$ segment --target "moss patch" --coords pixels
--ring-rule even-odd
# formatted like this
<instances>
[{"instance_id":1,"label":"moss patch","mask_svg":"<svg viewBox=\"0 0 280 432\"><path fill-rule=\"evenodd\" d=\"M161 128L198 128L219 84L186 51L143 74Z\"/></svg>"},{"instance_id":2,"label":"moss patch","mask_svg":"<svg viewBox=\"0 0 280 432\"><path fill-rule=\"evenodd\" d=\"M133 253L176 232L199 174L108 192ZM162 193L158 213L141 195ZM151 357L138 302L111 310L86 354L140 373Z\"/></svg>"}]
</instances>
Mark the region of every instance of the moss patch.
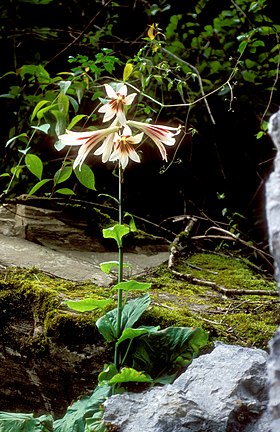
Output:
<instances>
[{"instance_id":1,"label":"moss patch","mask_svg":"<svg viewBox=\"0 0 280 432\"><path fill-rule=\"evenodd\" d=\"M280 305L277 297L265 295L267 291L277 291L276 283L271 277L267 277L258 273L257 268L253 269L250 263L240 259L213 254L201 253L193 255L187 259L180 259L175 271L188 274L196 278L210 281L229 289L261 290L264 295L242 295L226 296L210 287L199 285L194 285L187 281L180 279L167 270L167 266L163 265L154 271L149 280L152 284L152 296L155 307L148 311L145 318L149 324L172 325L195 326L201 327L209 332L210 341L221 340L228 343L267 349L268 342L275 332L280 322Z\"/></svg>"},{"instance_id":2,"label":"moss patch","mask_svg":"<svg viewBox=\"0 0 280 432\"><path fill-rule=\"evenodd\" d=\"M210 341L219 340L235 344L266 349L269 340L280 323L280 305L277 297L249 295L227 297L211 288L190 283L177 277L168 270L166 265L162 265L145 277L145 281L152 283L151 295L152 305L140 322L150 325L158 325L162 328L170 326L199 326L209 332ZM104 343L96 328L95 322L102 312L79 314L70 311L64 304L64 300L92 297L99 299L111 297L112 293L109 287L100 287L89 282L77 283L51 277L35 269L10 269L0 274L0 302L1 312L0 331L5 340L10 340L11 328L16 328L17 323L21 323L22 330L18 329L18 342L16 348L20 349L20 344L26 349L27 345L34 350L42 351L49 338L62 342L68 346L89 343ZM187 273L197 278L211 281L230 289L247 289L267 291L276 290L276 284L272 279L259 274L247 261L214 254L200 253L179 261L176 270L182 273Z\"/></svg>"}]
</instances>

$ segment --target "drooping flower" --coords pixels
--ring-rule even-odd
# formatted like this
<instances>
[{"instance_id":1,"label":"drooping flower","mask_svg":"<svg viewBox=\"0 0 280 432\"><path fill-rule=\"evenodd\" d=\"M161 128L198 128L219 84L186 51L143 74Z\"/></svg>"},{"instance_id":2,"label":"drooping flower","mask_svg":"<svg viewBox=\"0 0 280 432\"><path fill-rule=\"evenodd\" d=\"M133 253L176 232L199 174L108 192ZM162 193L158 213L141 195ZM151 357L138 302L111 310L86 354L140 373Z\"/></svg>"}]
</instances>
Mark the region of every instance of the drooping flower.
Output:
<instances>
[{"instance_id":1,"label":"drooping flower","mask_svg":"<svg viewBox=\"0 0 280 432\"><path fill-rule=\"evenodd\" d=\"M173 127L161 125L157 125L140 122L136 121L128 120L127 125L134 127L139 130L146 134L155 143L159 150L163 159L163 160L167 161L167 153L165 148L163 144L170 146L174 145L176 140L174 137L181 132L181 127Z\"/></svg>"},{"instance_id":2,"label":"drooping flower","mask_svg":"<svg viewBox=\"0 0 280 432\"><path fill-rule=\"evenodd\" d=\"M109 121L109 120L113 119L116 114L117 119L122 126L126 126L126 119L124 110L124 106L128 106L131 105L137 93L133 93L127 96L127 87L128 86L124 85L116 92L109 84L105 84L105 88L107 95L110 99L108 103L104 104L97 112L104 113L103 122Z\"/></svg>"},{"instance_id":3,"label":"drooping flower","mask_svg":"<svg viewBox=\"0 0 280 432\"><path fill-rule=\"evenodd\" d=\"M111 141L112 143L114 136L120 127L113 124L108 128L99 130L83 132L75 132L67 130L65 134L58 136L59 140L66 146L80 146L78 153L73 165L74 170L77 166L81 166L84 162L89 153L103 140L104 140L103 146L106 141L106 147L103 152L107 152L107 147L110 148L109 153L111 153L112 149Z\"/></svg>"},{"instance_id":4,"label":"drooping flower","mask_svg":"<svg viewBox=\"0 0 280 432\"><path fill-rule=\"evenodd\" d=\"M132 130L127 126L125 126L121 134L116 133L114 139L114 150L111 155L109 159L111 161L119 160L119 162L124 170L128 164L129 158L138 163L140 162L140 158L133 146L140 143L143 137L143 132L136 135L132 137Z\"/></svg>"}]
</instances>

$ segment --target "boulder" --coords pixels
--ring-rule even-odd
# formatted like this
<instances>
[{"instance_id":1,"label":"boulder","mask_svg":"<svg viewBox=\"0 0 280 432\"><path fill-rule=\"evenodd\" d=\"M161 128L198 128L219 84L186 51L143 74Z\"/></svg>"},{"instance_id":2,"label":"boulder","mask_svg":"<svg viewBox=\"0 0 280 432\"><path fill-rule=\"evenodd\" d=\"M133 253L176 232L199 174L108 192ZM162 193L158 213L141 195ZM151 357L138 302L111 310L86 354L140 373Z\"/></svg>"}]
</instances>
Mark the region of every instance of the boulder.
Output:
<instances>
[{"instance_id":1,"label":"boulder","mask_svg":"<svg viewBox=\"0 0 280 432\"><path fill-rule=\"evenodd\" d=\"M217 343L213 351L194 359L190 366L172 384L161 387L155 387L143 393L130 393L113 396L106 401L104 418L106 424L114 427L121 432L211 432L269 432L270 417L266 409L268 400L268 391L266 381L266 365L268 354L262 350Z\"/></svg>"},{"instance_id":2,"label":"boulder","mask_svg":"<svg viewBox=\"0 0 280 432\"><path fill-rule=\"evenodd\" d=\"M269 132L275 145L277 151L274 163L274 169L269 178L266 184L266 209L270 246L270 250L274 258L275 268L275 277L277 281L279 293L280 291L280 110L270 118L269 125ZM270 355L268 363L268 376L270 388L269 393L269 408L273 419L272 422L272 432L280 432L280 327L270 343Z\"/></svg>"}]
</instances>

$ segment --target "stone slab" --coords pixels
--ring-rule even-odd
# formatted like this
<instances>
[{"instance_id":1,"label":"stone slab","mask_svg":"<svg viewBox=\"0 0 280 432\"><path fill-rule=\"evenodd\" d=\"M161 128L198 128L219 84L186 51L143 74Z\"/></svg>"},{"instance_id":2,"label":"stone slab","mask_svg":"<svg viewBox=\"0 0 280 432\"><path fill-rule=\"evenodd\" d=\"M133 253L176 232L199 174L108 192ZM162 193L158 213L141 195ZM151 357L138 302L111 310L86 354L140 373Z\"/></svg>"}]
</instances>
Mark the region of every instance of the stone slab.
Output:
<instances>
[{"instance_id":1,"label":"stone slab","mask_svg":"<svg viewBox=\"0 0 280 432\"><path fill-rule=\"evenodd\" d=\"M75 281L82 281L89 280L101 286L105 286L112 282L113 278L103 273L100 268L99 263L107 261L117 261L118 257L117 252L107 252L79 251L63 248L52 248L37 244L19 237L11 237L0 234L0 246L1 252L0 261L0 265L4 267L15 266L26 268L35 267L38 269L62 278ZM130 268L127 274L124 274L125 277L131 277L135 274L141 273L164 262L168 259L168 252L146 253L124 253L124 262L130 264Z\"/></svg>"}]
</instances>

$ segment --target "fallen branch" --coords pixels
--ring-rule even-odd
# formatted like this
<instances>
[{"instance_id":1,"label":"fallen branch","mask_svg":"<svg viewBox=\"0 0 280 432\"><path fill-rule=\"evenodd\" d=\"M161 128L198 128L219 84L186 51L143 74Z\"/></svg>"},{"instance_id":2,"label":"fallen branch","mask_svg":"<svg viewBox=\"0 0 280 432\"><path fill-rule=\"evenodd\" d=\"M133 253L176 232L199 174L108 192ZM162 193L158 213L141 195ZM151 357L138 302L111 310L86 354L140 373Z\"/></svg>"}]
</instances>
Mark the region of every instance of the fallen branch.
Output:
<instances>
[{"instance_id":1,"label":"fallen branch","mask_svg":"<svg viewBox=\"0 0 280 432\"><path fill-rule=\"evenodd\" d=\"M192 229L197 221L196 217L191 217L187 217L188 223L184 230L176 236L176 237L170 248L170 253L168 263L168 268L170 272L178 278L185 280L195 285L197 285L209 287L222 294L229 297L232 296L251 295L266 296L277 296L279 295L277 290L259 290L237 289L229 289L212 281L209 281L202 279L197 278L191 275L191 274L179 272L174 269L177 257L180 253L185 247L182 246L182 239L184 241L190 237L190 233ZM214 228L226 235L218 236L220 238L231 240L239 240L235 235L223 229ZM196 239L218 237L216 236L206 235L204 236L199 236L191 237L191 240ZM243 241L240 242L247 245L247 243ZM253 249L258 249L256 248L252 246Z\"/></svg>"},{"instance_id":2,"label":"fallen branch","mask_svg":"<svg viewBox=\"0 0 280 432\"><path fill-rule=\"evenodd\" d=\"M175 276L181 279L186 280L191 283L195 285L206 286L211 288L227 296L253 295L277 296L279 295L277 290L267 290L269 291L261 290L236 289L228 289L221 285L214 283L216 282L209 281L202 279L197 278L189 274L182 273L177 271L173 269L169 269Z\"/></svg>"}]
</instances>

